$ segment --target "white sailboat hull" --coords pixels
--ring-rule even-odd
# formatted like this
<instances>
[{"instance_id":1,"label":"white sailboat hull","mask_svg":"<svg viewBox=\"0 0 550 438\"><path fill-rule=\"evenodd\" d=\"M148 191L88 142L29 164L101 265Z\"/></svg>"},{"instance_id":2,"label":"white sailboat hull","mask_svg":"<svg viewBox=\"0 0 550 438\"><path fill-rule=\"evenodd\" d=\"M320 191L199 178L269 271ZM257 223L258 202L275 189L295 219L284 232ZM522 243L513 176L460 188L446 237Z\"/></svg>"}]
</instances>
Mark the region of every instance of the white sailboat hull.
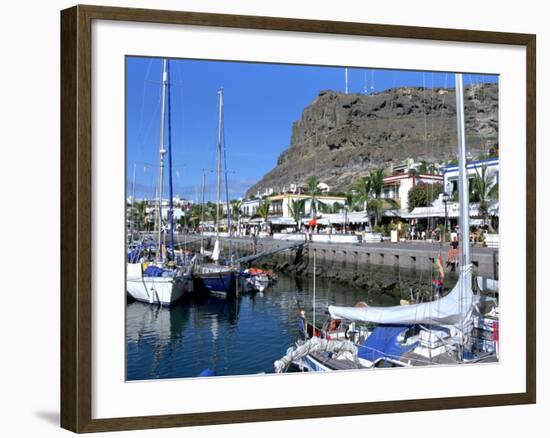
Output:
<instances>
[{"instance_id":1,"label":"white sailboat hull","mask_svg":"<svg viewBox=\"0 0 550 438\"><path fill-rule=\"evenodd\" d=\"M127 293L136 300L152 304L157 304L169 306L181 299L186 292L191 292L193 287L192 277L189 275L185 275L174 277L144 277L141 273L141 268L140 264L128 264L127 289ZM136 275L137 268L140 275Z\"/></svg>"}]
</instances>

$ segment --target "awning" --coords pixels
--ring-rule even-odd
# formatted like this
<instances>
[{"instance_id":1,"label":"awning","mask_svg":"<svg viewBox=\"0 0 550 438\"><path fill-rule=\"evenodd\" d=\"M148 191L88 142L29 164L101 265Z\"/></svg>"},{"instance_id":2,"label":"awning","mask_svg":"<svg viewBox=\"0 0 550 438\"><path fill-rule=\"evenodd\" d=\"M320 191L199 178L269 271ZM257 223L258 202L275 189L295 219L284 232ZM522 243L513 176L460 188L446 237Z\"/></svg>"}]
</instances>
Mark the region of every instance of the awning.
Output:
<instances>
[{"instance_id":1,"label":"awning","mask_svg":"<svg viewBox=\"0 0 550 438\"><path fill-rule=\"evenodd\" d=\"M438 207L416 207L409 213L404 213L400 216L405 219L429 218L435 217L439 218L440 217L445 217L445 210L441 211Z\"/></svg>"},{"instance_id":2,"label":"awning","mask_svg":"<svg viewBox=\"0 0 550 438\"><path fill-rule=\"evenodd\" d=\"M402 217L406 219L435 217L444 218L445 216L445 210L444 206L438 206L422 207L416 207L412 212L403 214ZM447 205L447 217L452 218L459 218L459 203L452 203ZM481 212L477 203L470 205L469 214L471 218L481 217ZM499 216L499 207L498 202L489 206L488 213L491 216Z\"/></svg>"},{"instance_id":3,"label":"awning","mask_svg":"<svg viewBox=\"0 0 550 438\"><path fill-rule=\"evenodd\" d=\"M285 217L280 216L282 217L276 217L268 220L270 221L272 225L280 225L295 226L296 224L293 218Z\"/></svg>"},{"instance_id":4,"label":"awning","mask_svg":"<svg viewBox=\"0 0 550 438\"><path fill-rule=\"evenodd\" d=\"M347 219L345 214L341 213L337 214L324 214L319 218L317 219L317 223L321 225L339 224L343 224L346 222L349 224L364 223L368 223L368 218L364 212L351 212L347 214Z\"/></svg>"}]
</instances>

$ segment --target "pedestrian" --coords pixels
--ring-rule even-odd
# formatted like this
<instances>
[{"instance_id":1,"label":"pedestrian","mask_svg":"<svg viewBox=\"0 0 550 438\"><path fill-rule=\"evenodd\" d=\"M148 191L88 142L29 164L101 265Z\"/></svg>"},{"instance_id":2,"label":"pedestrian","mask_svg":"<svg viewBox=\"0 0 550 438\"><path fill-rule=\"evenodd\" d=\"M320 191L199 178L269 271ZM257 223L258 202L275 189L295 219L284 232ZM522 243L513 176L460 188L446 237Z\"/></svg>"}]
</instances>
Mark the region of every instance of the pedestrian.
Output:
<instances>
[{"instance_id":1,"label":"pedestrian","mask_svg":"<svg viewBox=\"0 0 550 438\"><path fill-rule=\"evenodd\" d=\"M307 322L305 312L306 311L302 308L299 309L298 318L298 332L299 338L303 341L307 340L308 339L307 326Z\"/></svg>"},{"instance_id":2,"label":"pedestrian","mask_svg":"<svg viewBox=\"0 0 550 438\"><path fill-rule=\"evenodd\" d=\"M257 247L258 239L256 234L255 232L252 236L252 251L255 256L257 252Z\"/></svg>"},{"instance_id":3,"label":"pedestrian","mask_svg":"<svg viewBox=\"0 0 550 438\"><path fill-rule=\"evenodd\" d=\"M451 272L455 272L458 261L459 255L458 245L458 241L456 239L451 242L450 247L448 251L447 256L446 266L451 268Z\"/></svg>"}]
</instances>

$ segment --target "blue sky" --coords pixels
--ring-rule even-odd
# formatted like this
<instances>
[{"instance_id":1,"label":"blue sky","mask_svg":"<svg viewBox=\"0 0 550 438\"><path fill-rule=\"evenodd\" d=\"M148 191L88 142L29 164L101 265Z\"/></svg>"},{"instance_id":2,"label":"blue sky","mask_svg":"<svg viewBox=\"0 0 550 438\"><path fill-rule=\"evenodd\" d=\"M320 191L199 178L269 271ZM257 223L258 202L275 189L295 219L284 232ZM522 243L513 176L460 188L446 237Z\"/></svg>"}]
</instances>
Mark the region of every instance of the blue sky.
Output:
<instances>
[{"instance_id":1,"label":"blue sky","mask_svg":"<svg viewBox=\"0 0 550 438\"><path fill-rule=\"evenodd\" d=\"M344 91L344 69L340 67L324 67L193 60L170 60L171 77L173 174L174 193L193 200L200 199L201 173L206 172L206 199L215 200L217 131L218 109L218 89L224 87L224 118L229 194L231 199L243 196L246 190L276 165L277 156L289 146L292 124L299 119L303 109L323 90ZM158 174L162 59L152 58L128 57L126 73L127 191L131 195L134 164L136 169L136 198L154 197ZM448 73L441 73L367 69L348 69L348 85L350 93L364 93L365 83L369 92L377 92L398 86L454 87L454 77ZM464 79L466 86L473 82L496 82L499 77L474 74L465 74ZM166 178L165 197L168 192Z\"/></svg>"}]
</instances>

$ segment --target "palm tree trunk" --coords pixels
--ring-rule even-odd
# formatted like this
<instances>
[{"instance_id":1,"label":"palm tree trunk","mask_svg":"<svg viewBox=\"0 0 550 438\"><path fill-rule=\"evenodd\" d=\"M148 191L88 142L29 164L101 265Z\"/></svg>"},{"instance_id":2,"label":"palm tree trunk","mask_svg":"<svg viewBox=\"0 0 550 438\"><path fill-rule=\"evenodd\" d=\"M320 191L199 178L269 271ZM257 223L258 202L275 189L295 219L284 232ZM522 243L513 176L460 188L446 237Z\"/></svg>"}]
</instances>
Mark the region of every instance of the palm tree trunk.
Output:
<instances>
[{"instance_id":1,"label":"palm tree trunk","mask_svg":"<svg viewBox=\"0 0 550 438\"><path fill-rule=\"evenodd\" d=\"M366 215L368 220L369 230L371 233L372 231L372 222L370 213L368 209L368 204L366 200L364 203L364 211Z\"/></svg>"}]
</instances>

